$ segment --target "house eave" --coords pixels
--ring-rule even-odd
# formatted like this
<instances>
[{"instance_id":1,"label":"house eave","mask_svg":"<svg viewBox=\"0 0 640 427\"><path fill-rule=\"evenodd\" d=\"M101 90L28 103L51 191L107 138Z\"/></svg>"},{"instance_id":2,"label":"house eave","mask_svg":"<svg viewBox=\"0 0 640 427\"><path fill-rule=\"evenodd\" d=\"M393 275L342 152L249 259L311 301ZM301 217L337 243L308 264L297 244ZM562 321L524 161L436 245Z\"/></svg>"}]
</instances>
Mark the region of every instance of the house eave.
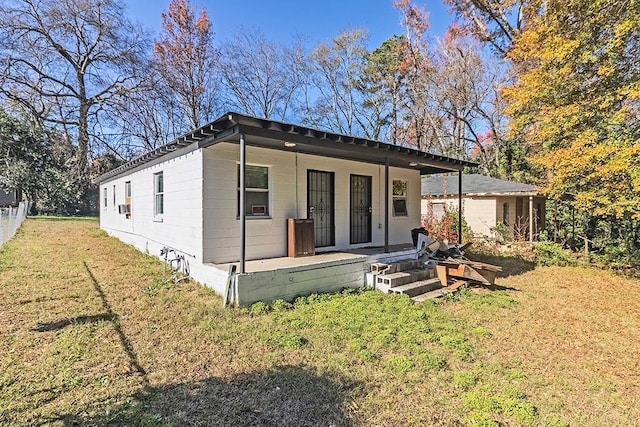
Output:
<instances>
[{"instance_id":1,"label":"house eave","mask_svg":"<svg viewBox=\"0 0 640 427\"><path fill-rule=\"evenodd\" d=\"M247 146L252 146L313 155L350 160L383 165L388 162L389 166L419 171L421 175L460 171L467 167L476 167L476 163L417 150L403 145L397 145L351 136L328 132L297 125L271 120L258 118L230 112L211 123L179 137L173 141L144 154L121 166L94 179L94 183L98 184L118 177L144 164L167 155L176 150L196 143L198 148L205 148L223 142L239 143L240 135L244 135Z\"/></svg>"},{"instance_id":2,"label":"house eave","mask_svg":"<svg viewBox=\"0 0 640 427\"><path fill-rule=\"evenodd\" d=\"M523 196L546 197L538 192L529 192L497 192L475 193L462 193L463 197L504 197ZM458 198L458 192L446 195L439 194L423 195L422 196L423 199L436 198Z\"/></svg>"}]
</instances>

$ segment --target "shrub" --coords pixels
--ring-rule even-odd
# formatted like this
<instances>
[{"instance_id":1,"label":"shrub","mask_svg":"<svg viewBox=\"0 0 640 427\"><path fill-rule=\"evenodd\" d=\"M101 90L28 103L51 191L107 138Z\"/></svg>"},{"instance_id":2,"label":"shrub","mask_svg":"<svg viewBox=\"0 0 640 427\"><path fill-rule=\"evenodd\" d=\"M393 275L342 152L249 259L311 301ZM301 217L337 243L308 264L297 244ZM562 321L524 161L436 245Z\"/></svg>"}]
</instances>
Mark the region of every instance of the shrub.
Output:
<instances>
[{"instance_id":1,"label":"shrub","mask_svg":"<svg viewBox=\"0 0 640 427\"><path fill-rule=\"evenodd\" d=\"M446 204L444 207L444 215L438 216L433 213L431 202L429 200L427 214L422 216L422 225L428 232L432 238L441 239L446 239L453 242L459 241L458 212L458 207L454 204ZM464 217L462 219L462 228L463 238L468 241L469 238L469 228Z\"/></svg>"},{"instance_id":2,"label":"shrub","mask_svg":"<svg viewBox=\"0 0 640 427\"><path fill-rule=\"evenodd\" d=\"M560 266L572 266L577 264L575 257L568 251L562 248L559 244L552 242L540 242L535 245L536 258L538 263L544 266L551 266L555 265Z\"/></svg>"},{"instance_id":3,"label":"shrub","mask_svg":"<svg viewBox=\"0 0 640 427\"><path fill-rule=\"evenodd\" d=\"M265 303L261 301L260 301L251 305L250 309L250 313L253 315L260 315L265 314L269 312L269 306Z\"/></svg>"},{"instance_id":4,"label":"shrub","mask_svg":"<svg viewBox=\"0 0 640 427\"><path fill-rule=\"evenodd\" d=\"M271 305L271 307L273 311L278 312L289 310L293 308L292 304L286 301L281 299L276 299Z\"/></svg>"}]
</instances>

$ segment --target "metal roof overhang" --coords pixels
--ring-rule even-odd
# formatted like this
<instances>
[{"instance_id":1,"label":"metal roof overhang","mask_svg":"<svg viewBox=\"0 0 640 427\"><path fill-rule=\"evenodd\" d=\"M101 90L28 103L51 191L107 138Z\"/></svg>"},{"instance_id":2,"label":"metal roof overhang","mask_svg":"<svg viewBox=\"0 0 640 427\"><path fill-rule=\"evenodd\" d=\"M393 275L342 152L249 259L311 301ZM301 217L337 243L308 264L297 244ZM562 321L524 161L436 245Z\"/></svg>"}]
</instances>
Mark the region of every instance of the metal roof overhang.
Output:
<instances>
[{"instance_id":1,"label":"metal roof overhang","mask_svg":"<svg viewBox=\"0 0 640 427\"><path fill-rule=\"evenodd\" d=\"M233 142L238 143L241 134L245 136L246 144L250 146L349 160L354 160L367 163L384 165L388 158L389 166L415 170L419 170L422 175L456 171L460 171L466 166L478 166L474 163L420 151L404 146L391 144L350 136L337 134L270 120L229 113L224 120L228 123L225 127L233 132L199 142L199 147L206 147L222 142Z\"/></svg>"},{"instance_id":2,"label":"metal roof overhang","mask_svg":"<svg viewBox=\"0 0 640 427\"><path fill-rule=\"evenodd\" d=\"M95 179L98 184L115 177L181 148L197 143L199 148L204 148L223 142L239 143L240 134L245 135L246 145L278 150L385 165L388 160L389 166L419 171L421 175L460 171L465 167L476 167L476 163L420 151L408 147L323 131L271 120L257 118L236 113L227 113L215 121L180 137L170 143L149 152Z\"/></svg>"},{"instance_id":3,"label":"metal roof overhang","mask_svg":"<svg viewBox=\"0 0 640 427\"><path fill-rule=\"evenodd\" d=\"M470 193L464 192L462 193L464 197L503 197L524 196L545 197L537 191L528 191L526 192L494 192L476 193L478 192ZM457 192L446 195L438 194L422 195L422 198L453 198L458 196Z\"/></svg>"}]
</instances>

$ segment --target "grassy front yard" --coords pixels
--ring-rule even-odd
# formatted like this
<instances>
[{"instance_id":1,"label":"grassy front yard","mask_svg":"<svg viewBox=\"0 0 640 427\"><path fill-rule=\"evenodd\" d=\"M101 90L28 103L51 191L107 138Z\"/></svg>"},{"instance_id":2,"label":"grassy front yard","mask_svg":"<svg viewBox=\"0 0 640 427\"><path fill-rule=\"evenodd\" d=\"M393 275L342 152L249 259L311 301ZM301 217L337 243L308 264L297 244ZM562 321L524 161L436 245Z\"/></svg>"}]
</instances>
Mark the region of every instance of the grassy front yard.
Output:
<instances>
[{"instance_id":1,"label":"grassy front yard","mask_svg":"<svg viewBox=\"0 0 640 427\"><path fill-rule=\"evenodd\" d=\"M282 303L269 310L222 310L220 298L196 283L166 284L161 263L105 235L92 220L27 219L16 237L0 250L0 425L207 425L240 426L439 425L634 426L640 418L640 283L603 271L581 268L534 267L518 260L504 260L509 275L498 280L500 290L464 293L451 300L414 305L407 299L368 291L300 299L291 307Z\"/></svg>"}]
</instances>

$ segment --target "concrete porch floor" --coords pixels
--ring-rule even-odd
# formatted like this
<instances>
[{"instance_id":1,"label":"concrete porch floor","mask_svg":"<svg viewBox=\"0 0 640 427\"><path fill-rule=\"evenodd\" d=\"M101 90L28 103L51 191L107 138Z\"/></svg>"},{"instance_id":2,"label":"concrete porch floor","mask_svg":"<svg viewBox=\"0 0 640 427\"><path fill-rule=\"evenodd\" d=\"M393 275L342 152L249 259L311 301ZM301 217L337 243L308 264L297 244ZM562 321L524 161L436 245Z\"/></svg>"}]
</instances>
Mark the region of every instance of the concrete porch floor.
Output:
<instances>
[{"instance_id":1,"label":"concrete porch floor","mask_svg":"<svg viewBox=\"0 0 640 427\"><path fill-rule=\"evenodd\" d=\"M245 266L246 273L252 273L294 268L298 267L311 266L318 264L324 264L331 265L337 262L360 259L364 260L370 258L369 262L374 262L377 257L381 259L389 257L394 258L401 256L411 257L411 251L415 250L410 242L405 244L389 245L389 253L384 253L384 247L370 247L353 249L342 251L336 251L318 252L314 255L294 258L288 257L281 257L246 261ZM238 265L239 263L232 263L216 264L210 263L205 265L211 266L224 271L228 271L230 266L234 264Z\"/></svg>"}]
</instances>

